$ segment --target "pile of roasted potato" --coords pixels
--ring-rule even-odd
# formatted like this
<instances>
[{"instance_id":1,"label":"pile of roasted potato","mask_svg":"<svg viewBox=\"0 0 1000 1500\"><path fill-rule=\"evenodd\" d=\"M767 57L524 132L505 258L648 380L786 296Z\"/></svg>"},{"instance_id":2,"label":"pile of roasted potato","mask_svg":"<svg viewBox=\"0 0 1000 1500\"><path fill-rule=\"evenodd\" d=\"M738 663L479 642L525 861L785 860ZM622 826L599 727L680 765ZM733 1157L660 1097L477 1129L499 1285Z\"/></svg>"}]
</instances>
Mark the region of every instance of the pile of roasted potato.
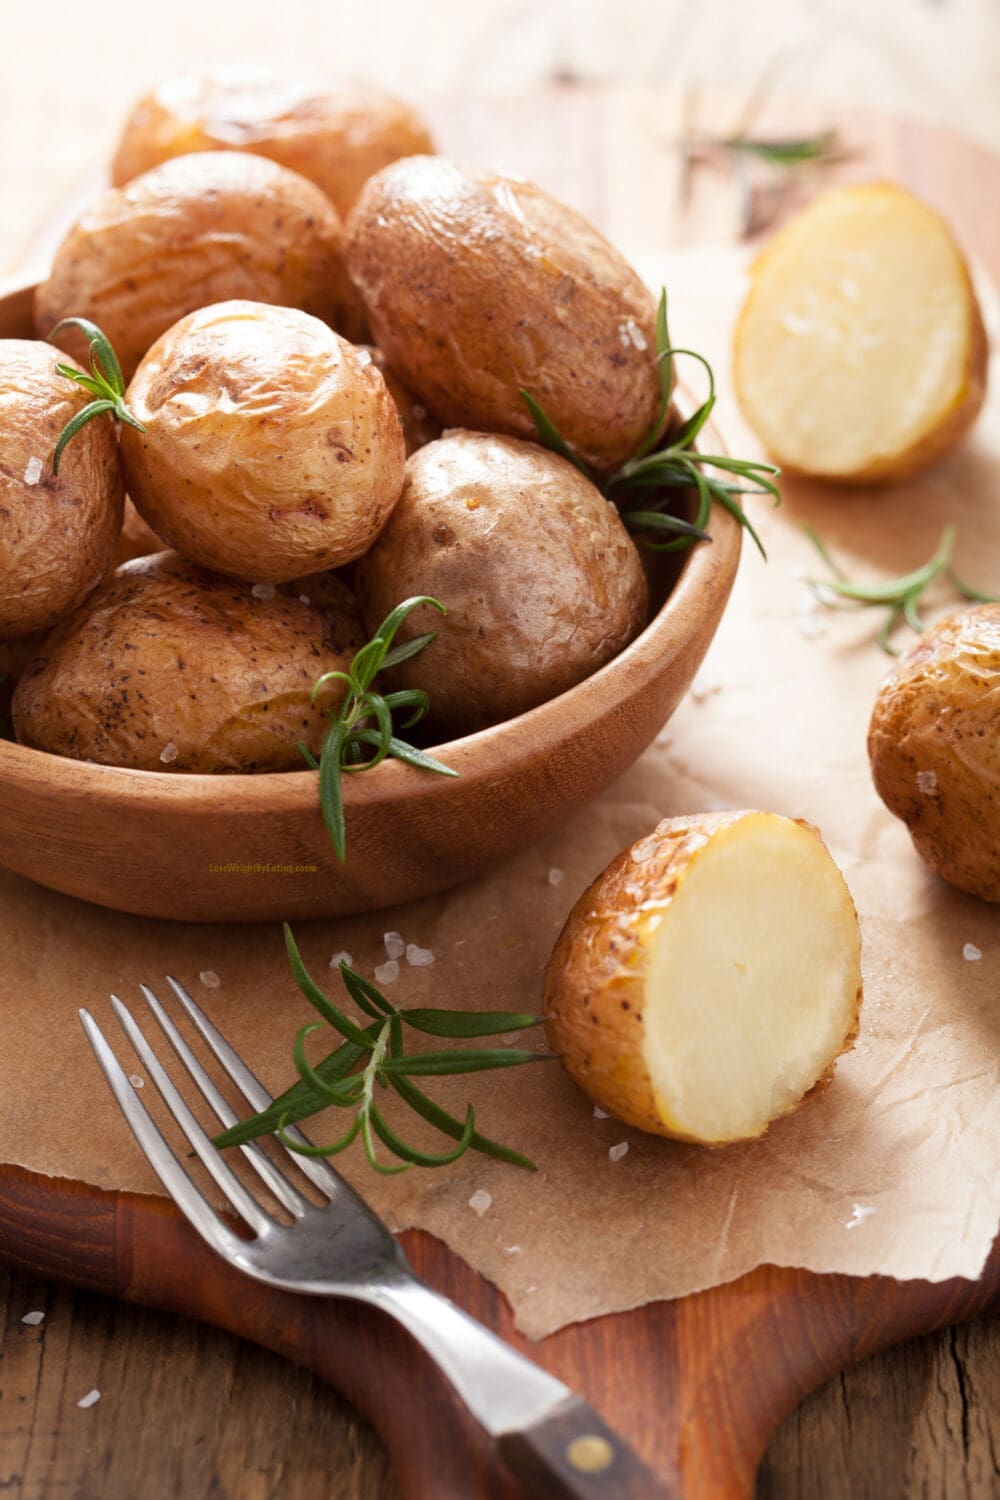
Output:
<instances>
[{"instance_id":1,"label":"pile of roasted potato","mask_svg":"<svg viewBox=\"0 0 1000 1500\"><path fill-rule=\"evenodd\" d=\"M318 677L343 669L388 611L411 594L433 595L447 608L432 649L398 667L398 685L427 692L431 738L468 733L538 705L604 665L645 626L649 605L645 570L618 512L586 474L540 444L522 389L528 390L596 476L622 465L655 422L660 401L654 298L621 256L585 221L534 185L438 158L425 127L407 107L368 88L314 94L257 71L223 69L165 84L135 107L114 160L114 185L70 228L35 299L36 340L0 340L4 452L0 475L0 673L17 682L10 711L17 740L42 750L119 767L189 772L278 771L302 766L338 701L336 678L312 701ZM105 386L89 325L106 335L121 367L121 402L80 427L57 456L57 439ZM402 643L428 629L419 609L399 633Z\"/></svg>"}]
</instances>

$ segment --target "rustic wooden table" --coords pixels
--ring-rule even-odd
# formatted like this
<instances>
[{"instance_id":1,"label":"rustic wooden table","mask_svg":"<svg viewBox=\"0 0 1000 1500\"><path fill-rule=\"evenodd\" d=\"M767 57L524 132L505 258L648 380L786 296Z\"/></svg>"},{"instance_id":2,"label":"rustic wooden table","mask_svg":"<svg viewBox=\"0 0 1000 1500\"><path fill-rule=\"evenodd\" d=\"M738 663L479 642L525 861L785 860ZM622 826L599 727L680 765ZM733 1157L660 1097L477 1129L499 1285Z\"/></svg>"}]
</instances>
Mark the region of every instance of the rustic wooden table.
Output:
<instances>
[{"instance_id":1,"label":"rustic wooden table","mask_svg":"<svg viewBox=\"0 0 1000 1500\"><path fill-rule=\"evenodd\" d=\"M377 1439L349 1407L303 1371L221 1333L142 1309L0 1273L0 1490L22 1500L198 1500L210 1496L260 1500L391 1500L395 1487ZM759 1494L824 1499L903 1496L988 1497L1000 1493L1000 1324L995 1320L927 1337L853 1369L805 1403L778 1432L761 1470ZM5 145L0 214L8 232L0 249L0 271L12 271L52 207L100 165L127 100L158 71L198 54L221 55L232 8L163 3L136 28L97 26L93 10L40 0L33 8L0 18L0 117ZM620 242L643 249L686 236L676 217L676 159L670 144L679 127L679 98L658 93L595 96L593 89L565 87L556 130L538 128L536 112L516 93L488 103L476 90L505 53L505 5L482 6L475 34L413 78L412 96L462 83L467 104L441 110L443 143L471 157L497 158L560 190ZM518 10L524 74L606 69L618 43L597 6L589 6L574 34L538 33ZM309 45L312 8L293 0L279 26L265 0L244 0L239 9L240 54L316 57ZM391 5L382 4L367 31L354 18L353 55L370 67L384 43L391 81L405 86L409 33L392 27ZM949 36L952 51L965 39L966 86L973 91L991 50L988 6L971 3ZM939 32L915 17L901 64L916 95L932 66ZM668 57L668 8L638 3L631 20L653 26L655 10L664 20L647 54ZM895 61L885 58L886 89L897 105L912 102ZM319 28L327 57L340 62L331 8ZM599 175L574 171L573 159L597 150L605 157ZM985 135L995 123L986 100L970 122ZM961 92L952 76L938 98L960 105ZM96 1387L98 1404L81 1410L77 1401ZM572 188L583 181L601 184L586 197ZM32 1310L46 1313L38 1326L21 1321ZM845 88L851 47L842 45ZM896 0L884 12L918 8Z\"/></svg>"}]
</instances>

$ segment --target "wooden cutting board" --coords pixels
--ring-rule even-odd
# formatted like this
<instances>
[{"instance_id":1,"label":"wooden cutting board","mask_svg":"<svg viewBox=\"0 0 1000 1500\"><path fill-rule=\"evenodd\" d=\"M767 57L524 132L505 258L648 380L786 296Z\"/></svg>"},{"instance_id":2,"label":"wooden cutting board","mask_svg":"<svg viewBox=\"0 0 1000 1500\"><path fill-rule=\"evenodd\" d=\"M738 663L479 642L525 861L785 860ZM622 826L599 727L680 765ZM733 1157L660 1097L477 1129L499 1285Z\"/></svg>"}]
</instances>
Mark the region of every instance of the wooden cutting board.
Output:
<instances>
[{"instance_id":1,"label":"wooden cutting board","mask_svg":"<svg viewBox=\"0 0 1000 1500\"><path fill-rule=\"evenodd\" d=\"M572 1326L533 1346L519 1338L502 1296L436 1240L413 1232L402 1239L419 1274L588 1398L682 1494L703 1500L750 1495L757 1464L776 1426L802 1397L843 1367L895 1342L1000 1306L1000 1245L979 1282L922 1283L826 1276L765 1266L725 1287ZM387 1320L357 1307L276 1293L249 1282L213 1257L167 1202L109 1192L0 1165L0 1259L33 1273L208 1321L294 1359L326 1379L365 1412L388 1445L407 1500L514 1500L519 1492L492 1457L490 1447L422 1355ZM735 221L732 184L712 172L698 174L686 212L678 208L676 155L670 146L681 116L676 100L574 88L504 103L467 99L437 111L443 145L471 158L497 158L536 177L595 218L612 237L637 249L726 237ZM865 153L839 170L841 176L893 175L944 211L965 246L1000 280L1000 218L983 209L1000 198L1000 162L955 136L877 116L853 116L845 128ZM787 112L768 129L803 118Z\"/></svg>"}]
</instances>

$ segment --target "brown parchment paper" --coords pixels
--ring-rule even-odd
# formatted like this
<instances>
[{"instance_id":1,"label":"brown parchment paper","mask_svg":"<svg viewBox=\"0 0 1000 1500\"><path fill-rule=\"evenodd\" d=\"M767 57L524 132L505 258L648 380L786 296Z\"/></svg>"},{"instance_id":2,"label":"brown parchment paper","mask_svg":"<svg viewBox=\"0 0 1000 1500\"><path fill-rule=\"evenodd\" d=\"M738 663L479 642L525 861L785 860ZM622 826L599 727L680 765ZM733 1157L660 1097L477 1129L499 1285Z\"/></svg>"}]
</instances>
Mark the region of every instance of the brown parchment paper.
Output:
<instances>
[{"instance_id":1,"label":"brown parchment paper","mask_svg":"<svg viewBox=\"0 0 1000 1500\"><path fill-rule=\"evenodd\" d=\"M659 1141L600 1117L555 1064L429 1085L456 1110L473 1096L479 1126L534 1156L541 1170L533 1176L470 1153L451 1168L377 1179L353 1150L340 1167L394 1227L420 1226L438 1235L508 1295L522 1330L536 1338L574 1320L722 1283L765 1261L832 1272L932 1279L980 1274L999 1220L1000 911L949 889L928 873L872 791L864 746L868 715L887 662L874 645L875 618L818 611L800 579L816 565L797 524L808 517L855 572L901 571L929 557L945 520L959 525L959 570L983 588L1000 580L1000 409L995 378L990 406L965 448L919 482L891 491L835 492L788 480L780 512L754 507L771 556L766 567L747 545L733 602L692 693L643 760L570 826L501 870L452 894L367 918L299 926L303 954L318 974L341 949L366 973L386 959L381 934L390 929L434 953L433 967L403 967L391 993L415 1003L534 1009L546 956L575 897L615 853L667 815L728 806L770 808L818 823L850 883L863 920L866 993L860 1041L824 1095L754 1144L711 1152ZM0 874L0 1159L43 1173L148 1193L159 1190L107 1093L76 1020L77 1005L92 1007L120 1041L106 1001L110 989L135 999L137 982L178 973L273 1089L292 1081L291 1039L311 1013L290 979L278 928L182 927L105 913ZM713 251L644 264L651 281L670 284L674 338L710 353L720 378L719 420L734 453L753 448L728 392L728 341L744 273L737 253ZM468 1202L481 1189L492 1197L481 1215ZM983 288L996 342L996 297ZM333 1138L334 1122L321 1120L313 1138ZM203 970L220 976L217 989L200 982Z\"/></svg>"}]
</instances>

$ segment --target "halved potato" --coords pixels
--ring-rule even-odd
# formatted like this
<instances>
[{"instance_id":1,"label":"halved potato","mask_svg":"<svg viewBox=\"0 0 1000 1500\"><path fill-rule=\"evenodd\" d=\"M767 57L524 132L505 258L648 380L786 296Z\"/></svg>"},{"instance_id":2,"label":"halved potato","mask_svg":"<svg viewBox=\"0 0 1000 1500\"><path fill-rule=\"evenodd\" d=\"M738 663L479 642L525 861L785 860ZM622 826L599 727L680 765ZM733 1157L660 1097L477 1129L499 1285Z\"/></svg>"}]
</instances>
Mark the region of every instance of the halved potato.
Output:
<instances>
[{"instance_id":1,"label":"halved potato","mask_svg":"<svg viewBox=\"0 0 1000 1500\"><path fill-rule=\"evenodd\" d=\"M896 480L917 473L957 443L975 420L985 395L988 350L982 320L965 261L946 224L931 208L896 184L882 182L828 191L779 231L752 268L751 287L735 332L734 371L738 396L748 421L779 464L816 477L853 482Z\"/></svg>"},{"instance_id":2,"label":"halved potato","mask_svg":"<svg viewBox=\"0 0 1000 1500\"><path fill-rule=\"evenodd\" d=\"M816 830L805 822L763 812L737 811L669 819L617 858L582 896L567 921L547 969L543 1001L549 1041L574 1079L596 1103L628 1124L664 1136L715 1146L754 1137L831 1081L835 1060L855 1042L862 991L859 923L847 885Z\"/></svg>"}]
</instances>

